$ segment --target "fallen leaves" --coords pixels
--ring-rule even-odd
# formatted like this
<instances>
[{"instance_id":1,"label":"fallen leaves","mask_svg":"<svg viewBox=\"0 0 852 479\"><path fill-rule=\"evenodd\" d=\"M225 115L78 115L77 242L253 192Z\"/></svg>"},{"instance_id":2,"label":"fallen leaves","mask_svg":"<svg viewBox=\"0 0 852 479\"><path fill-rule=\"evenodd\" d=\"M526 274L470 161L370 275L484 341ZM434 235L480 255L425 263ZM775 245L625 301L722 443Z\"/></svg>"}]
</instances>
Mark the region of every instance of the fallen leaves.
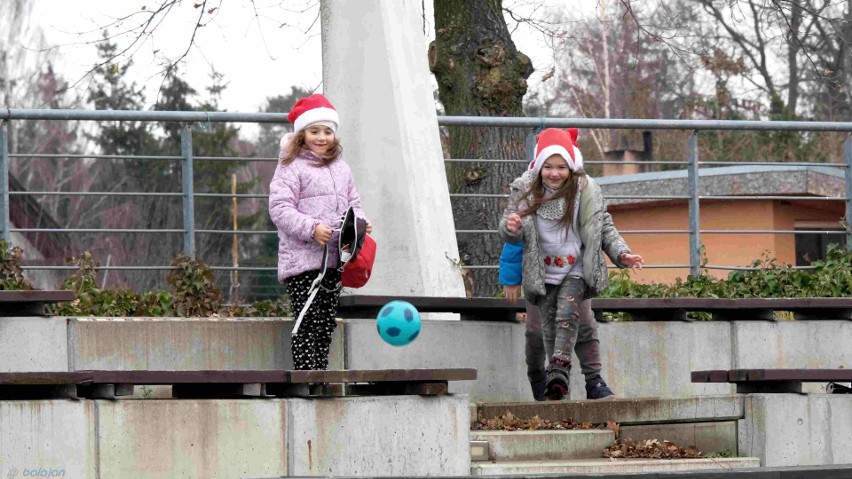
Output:
<instances>
[{"instance_id":1,"label":"fallen leaves","mask_svg":"<svg viewBox=\"0 0 852 479\"><path fill-rule=\"evenodd\" d=\"M606 424L594 424L589 422L577 423L570 418L563 420L554 421L540 418L538 415L528 419L520 418L507 411L504 415L490 419L480 418L471 427L472 430L496 430L513 431L526 430L530 431L541 430L572 430L605 429L609 428L617 432L618 424L611 421Z\"/></svg>"},{"instance_id":2,"label":"fallen leaves","mask_svg":"<svg viewBox=\"0 0 852 479\"><path fill-rule=\"evenodd\" d=\"M666 459L683 459L700 458L703 454L694 446L689 446L685 448L681 448L670 441L653 439L638 441L634 441L630 439L617 440L610 446L604 449L603 456L611 458L643 458Z\"/></svg>"}]
</instances>

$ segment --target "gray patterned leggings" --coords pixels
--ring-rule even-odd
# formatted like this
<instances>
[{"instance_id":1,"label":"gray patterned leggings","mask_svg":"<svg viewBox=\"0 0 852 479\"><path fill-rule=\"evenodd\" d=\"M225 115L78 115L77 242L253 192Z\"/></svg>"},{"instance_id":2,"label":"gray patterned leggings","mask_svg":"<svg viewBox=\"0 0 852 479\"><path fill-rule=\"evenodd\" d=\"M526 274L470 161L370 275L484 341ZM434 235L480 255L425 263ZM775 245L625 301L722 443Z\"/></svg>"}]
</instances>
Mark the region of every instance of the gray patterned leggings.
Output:
<instances>
[{"instance_id":1,"label":"gray patterned leggings","mask_svg":"<svg viewBox=\"0 0 852 479\"><path fill-rule=\"evenodd\" d=\"M558 285L547 284L545 297L540 309L542 333L546 354L552 364L561 366L570 367L573 352L577 342L580 325L581 311L581 305L586 288L586 282L581 278L573 276L568 276Z\"/></svg>"},{"instance_id":2,"label":"gray patterned leggings","mask_svg":"<svg viewBox=\"0 0 852 479\"><path fill-rule=\"evenodd\" d=\"M591 306L591 300L584 300L581 304L578 336L574 349L580 364L581 370L586 380L600 378L602 368L597 333L597 324ZM538 385L543 382L546 374L546 366L549 361L549 357L546 352L542 332L542 325L539 307L528 303L526 309L527 315L525 335L525 355L528 377L531 384Z\"/></svg>"},{"instance_id":3,"label":"gray patterned leggings","mask_svg":"<svg viewBox=\"0 0 852 479\"><path fill-rule=\"evenodd\" d=\"M297 335L292 336L292 350L294 369L299 370L326 370L328 366L328 358L332 335L336 326L336 316L340 292L339 284L342 274L335 268L329 268L326 272L315 297L303 319ZM310 286L321 270L311 270L287 279L287 290L290 297L293 314L297 318L307 300Z\"/></svg>"}]
</instances>

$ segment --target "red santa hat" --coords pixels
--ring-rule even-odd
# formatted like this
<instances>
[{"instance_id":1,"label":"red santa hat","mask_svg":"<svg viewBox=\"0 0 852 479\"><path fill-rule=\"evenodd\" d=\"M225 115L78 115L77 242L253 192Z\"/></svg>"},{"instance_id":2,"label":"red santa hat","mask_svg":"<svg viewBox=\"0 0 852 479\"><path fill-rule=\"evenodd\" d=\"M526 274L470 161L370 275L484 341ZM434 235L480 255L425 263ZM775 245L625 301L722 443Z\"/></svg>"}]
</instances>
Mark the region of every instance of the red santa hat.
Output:
<instances>
[{"instance_id":1,"label":"red santa hat","mask_svg":"<svg viewBox=\"0 0 852 479\"><path fill-rule=\"evenodd\" d=\"M314 94L307 97L299 99L288 114L288 119L293 125L296 132L300 131L314 124L319 124L331 128L336 134L339 124L339 116L335 109L329 100L321 94Z\"/></svg>"},{"instance_id":2,"label":"red santa hat","mask_svg":"<svg viewBox=\"0 0 852 479\"><path fill-rule=\"evenodd\" d=\"M553 155L559 155L565 160L571 171L576 171L583 167L583 158L581 152L576 146L576 140L578 136L578 130L575 128L563 129L549 128L544 130L538 135L534 158L530 165L530 169L537 174L546 160Z\"/></svg>"}]
</instances>

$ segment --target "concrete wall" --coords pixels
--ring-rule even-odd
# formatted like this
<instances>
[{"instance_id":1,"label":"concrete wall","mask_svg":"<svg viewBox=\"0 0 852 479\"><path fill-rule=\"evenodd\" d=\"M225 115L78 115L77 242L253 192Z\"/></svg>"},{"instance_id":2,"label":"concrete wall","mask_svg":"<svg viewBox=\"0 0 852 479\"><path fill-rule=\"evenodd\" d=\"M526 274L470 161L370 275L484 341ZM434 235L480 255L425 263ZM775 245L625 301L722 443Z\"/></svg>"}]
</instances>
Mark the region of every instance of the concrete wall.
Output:
<instances>
[{"instance_id":1,"label":"concrete wall","mask_svg":"<svg viewBox=\"0 0 852 479\"><path fill-rule=\"evenodd\" d=\"M68 344L68 336L66 320L62 318L40 317L23 317L21 318L0 318L0 350L2 354L0 361L0 372L29 371L33 372L56 371L69 371Z\"/></svg>"},{"instance_id":2,"label":"concrete wall","mask_svg":"<svg viewBox=\"0 0 852 479\"><path fill-rule=\"evenodd\" d=\"M148 318L117 319L112 318L73 318L68 320L68 349L71 369L158 370L226 369L242 370L253 369L292 369L292 356L290 351L292 320L256 318L238 320L207 318L200 319ZM329 360L331 369L343 369L343 322L339 321L333 337Z\"/></svg>"},{"instance_id":3,"label":"concrete wall","mask_svg":"<svg viewBox=\"0 0 852 479\"><path fill-rule=\"evenodd\" d=\"M166 370L207 369L275 369L292 367L289 345L292 321L277 319L67 319L49 318L0 318L0 345L6 353L0 364L0 371L60 371L90 369L133 369ZM734 393L733 384L692 384L690 374L693 370L751 368L846 368L852 361L852 321L812 321L670 322L601 323L598 327L604 379L619 397L677 397ZM520 323L424 320L421 334L411 345L396 347L383 343L376 332L374 319L340 321L333 340L330 362L332 369L439 368L477 368L478 380L449 383L451 392L469 394L475 402L532 401L524 359L524 325ZM585 399L584 382L578 366L571 370L572 399ZM823 392L825 383L805 383L806 392Z\"/></svg>"},{"instance_id":4,"label":"concrete wall","mask_svg":"<svg viewBox=\"0 0 852 479\"><path fill-rule=\"evenodd\" d=\"M96 453L98 438L96 428L96 410L94 402L57 400L43 401L15 401L5 400L0 402L0 477L7 478L39 475L32 470L64 471L64 477L83 478L97 477L98 466Z\"/></svg>"},{"instance_id":5,"label":"concrete wall","mask_svg":"<svg viewBox=\"0 0 852 479\"><path fill-rule=\"evenodd\" d=\"M56 400L0 401L0 476L5 477L39 476L32 471L64 471L64 477L87 478L151 477L164 478L216 478L304 476L423 476L427 475L462 476L470 473L468 396L420 397L416 395L306 400L290 399L232 400L164 400L72 401Z\"/></svg>"},{"instance_id":6,"label":"concrete wall","mask_svg":"<svg viewBox=\"0 0 852 479\"><path fill-rule=\"evenodd\" d=\"M505 401L532 400L524 360L524 333L523 324L511 323L424 320L421 332L415 341L403 347L392 346L382 341L377 333L375 320L347 320L346 335L346 368L351 369L417 368L477 368L477 381L450 382L450 392L468 394L476 401Z\"/></svg>"},{"instance_id":7,"label":"concrete wall","mask_svg":"<svg viewBox=\"0 0 852 479\"><path fill-rule=\"evenodd\" d=\"M431 476L467 476L470 472L469 429L469 397L463 396L430 397L410 396L349 398L332 400L289 400L288 433L289 476Z\"/></svg>"},{"instance_id":8,"label":"concrete wall","mask_svg":"<svg viewBox=\"0 0 852 479\"><path fill-rule=\"evenodd\" d=\"M852 395L805 394L749 394L744 397L744 419L740 420L738 426L739 451L741 455L760 457L762 467L836 464L852 464Z\"/></svg>"},{"instance_id":9,"label":"concrete wall","mask_svg":"<svg viewBox=\"0 0 852 479\"><path fill-rule=\"evenodd\" d=\"M287 400L125 400L121 401L82 401L97 405L98 469L100 475L87 477L181 478L188 477L221 478L244 477L273 477L285 474L287 466L287 435L289 431L286 420Z\"/></svg>"}]
</instances>

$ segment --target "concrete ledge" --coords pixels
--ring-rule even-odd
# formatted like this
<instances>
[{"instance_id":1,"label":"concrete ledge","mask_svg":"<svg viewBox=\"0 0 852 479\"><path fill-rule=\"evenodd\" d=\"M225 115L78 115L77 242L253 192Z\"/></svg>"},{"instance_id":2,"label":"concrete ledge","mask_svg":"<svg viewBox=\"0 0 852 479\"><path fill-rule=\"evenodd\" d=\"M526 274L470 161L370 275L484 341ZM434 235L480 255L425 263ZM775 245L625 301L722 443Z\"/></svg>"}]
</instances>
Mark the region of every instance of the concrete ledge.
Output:
<instances>
[{"instance_id":1,"label":"concrete ledge","mask_svg":"<svg viewBox=\"0 0 852 479\"><path fill-rule=\"evenodd\" d=\"M700 396L685 398L647 398L600 400L536 402L528 403L478 403L478 413L480 417L489 418L501 416L509 412L520 418L531 418L535 416L554 421L569 418L576 422L604 423L608 421L615 421L622 425L687 422L708 422L737 420L743 417L742 397L734 395L723 396Z\"/></svg>"},{"instance_id":2,"label":"concrete ledge","mask_svg":"<svg viewBox=\"0 0 852 479\"><path fill-rule=\"evenodd\" d=\"M395 396L380 398L345 398L333 400L288 400L288 457L290 462L287 476L464 476L470 473L469 420L468 396L435 397Z\"/></svg>"},{"instance_id":3,"label":"concrete ledge","mask_svg":"<svg viewBox=\"0 0 852 479\"><path fill-rule=\"evenodd\" d=\"M67 324L65 318L41 317L0 317L0 349L3 353L3 357L0 363L0 372L42 372L69 371L67 332Z\"/></svg>"},{"instance_id":4,"label":"concrete ledge","mask_svg":"<svg viewBox=\"0 0 852 479\"><path fill-rule=\"evenodd\" d=\"M703 455L723 453L738 455L737 430L737 421L724 421L687 424L629 425L620 427L620 437L638 441L651 439L668 440L682 447L695 446Z\"/></svg>"},{"instance_id":5,"label":"concrete ledge","mask_svg":"<svg viewBox=\"0 0 852 479\"><path fill-rule=\"evenodd\" d=\"M758 458L717 458L666 460L668 459L584 459L569 461L538 461L495 463L491 464L483 463L472 465L471 474L476 475L556 474L603 474L634 473L646 472L651 473L657 472L661 473L681 471L714 470L728 470L736 468L758 467L759 463Z\"/></svg>"},{"instance_id":6,"label":"concrete ledge","mask_svg":"<svg viewBox=\"0 0 852 479\"><path fill-rule=\"evenodd\" d=\"M852 395L807 394L750 394L745 396L744 404L745 418L738 423L738 439L740 453L760 457L762 467L783 466L852 464L852 399Z\"/></svg>"},{"instance_id":7,"label":"concrete ledge","mask_svg":"<svg viewBox=\"0 0 852 479\"><path fill-rule=\"evenodd\" d=\"M7 352L0 371L63 371L87 369L146 369L169 370L217 369L286 369L292 367L290 345L291 319L204 319L38 318L0 318L0 348ZM751 368L836 368L852 363L852 321L824 321L655 323L643 322L599 324L604 379L619 397L683 397L733 394L734 384L691 383L692 370ZM438 368L477 368L478 380L450 384L450 392L470 395L475 402L531 401L532 397L524 363L524 325L519 323L424 320L421 336L407 347L394 347L382 342L376 332L374 319L341 321L333 339L330 361L331 369ZM579 366L571 370L572 399L585 399L585 389ZM826 384L806 384L806 392L821 392Z\"/></svg>"},{"instance_id":8,"label":"concrete ledge","mask_svg":"<svg viewBox=\"0 0 852 479\"><path fill-rule=\"evenodd\" d=\"M624 322L620 323L599 323L598 331L604 379L618 397L685 397L697 395L733 394L736 388L727 384L693 384L690 380L690 371L705 369L729 369L724 365L732 364L731 337L731 325L727 322ZM571 399L585 399L585 382L578 366L571 370ZM579 365L575 356L575 364Z\"/></svg>"},{"instance_id":9,"label":"concrete ledge","mask_svg":"<svg viewBox=\"0 0 852 479\"><path fill-rule=\"evenodd\" d=\"M69 322L68 340L72 370L100 369L109 370L194 370L220 369L229 370L266 369L292 369L290 346L293 321L278 318L242 319L114 318L71 318ZM331 369L343 369L343 323L339 322L333 337L329 361Z\"/></svg>"},{"instance_id":10,"label":"concrete ledge","mask_svg":"<svg viewBox=\"0 0 852 479\"><path fill-rule=\"evenodd\" d=\"M434 320L424 320L421 332L415 341L403 347L390 346L376 334L376 320L346 320L346 368L352 369L415 368L477 368L477 381L463 381L450 384L450 393L468 394L476 401L512 401L532 399L524 361L524 326L517 323L478 322Z\"/></svg>"},{"instance_id":11,"label":"concrete ledge","mask_svg":"<svg viewBox=\"0 0 852 479\"><path fill-rule=\"evenodd\" d=\"M286 419L287 402L283 400L147 400L143 401L126 400L122 401L93 401L98 407L99 477L107 478L188 477L220 478L241 477L266 477L286 474L287 455L286 444L288 431Z\"/></svg>"},{"instance_id":12,"label":"concrete ledge","mask_svg":"<svg viewBox=\"0 0 852 479\"><path fill-rule=\"evenodd\" d=\"M55 477L96 478L98 469L96 450L97 437L95 404L90 401L49 400L45 401L0 401L0 475L5 478L32 476L38 477L38 470L56 471ZM64 477L58 474L64 470Z\"/></svg>"},{"instance_id":13,"label":"concrete ledge","mask_svg":"<svg viewBox=\"0 0 852 479\"><path fill-rule=\"evenodd\" d=\"M755 322L741 321L732 324L734 344L732 367L719 369L795 368L821 368L832 369L848 367L852 362L852 322L839 320L835 321L818 321L799 320L778 322ZM803 385L803 393L825 393L825 384L812 383Z\"/></svg>"},{"instance_id":14,"label":"concrete ledge","mask_svg":"<svg viewBox=\"0 0 852 479\"><path fill-rule=\"evenodd\" d=\"M600 458L604 449L612 444L615 438L614 432L607 430L538 430L536 431L471 431L470 436L471 440L487 441L489 446L489 461L559 460L589 458Z\"/></svg>"}]
</instances>

